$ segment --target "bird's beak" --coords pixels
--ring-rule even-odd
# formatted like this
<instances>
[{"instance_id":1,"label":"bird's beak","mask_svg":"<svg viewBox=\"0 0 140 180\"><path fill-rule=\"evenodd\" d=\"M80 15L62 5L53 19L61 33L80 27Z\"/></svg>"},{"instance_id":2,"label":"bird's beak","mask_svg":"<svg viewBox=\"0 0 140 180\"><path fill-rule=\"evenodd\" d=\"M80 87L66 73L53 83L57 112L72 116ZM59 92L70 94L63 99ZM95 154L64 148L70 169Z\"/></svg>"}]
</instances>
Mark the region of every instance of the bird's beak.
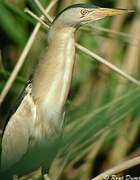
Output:
<instances>
[{"instance_id":1,"label":"bird's beak","mask_svg":"<svg viewBox=\"0 0 140 180\"><path fill-rule=\"evenodd\" d=\"M91 17L95 18L96 17L98 19L102 19L103 17L110 16L114 16L121 15L125 13L134 12L133 10L123 9L119 9L105 8L97 7L99 8L93 9L90 13L90 17L93 18Z\"/></svg>"}]
</instances>

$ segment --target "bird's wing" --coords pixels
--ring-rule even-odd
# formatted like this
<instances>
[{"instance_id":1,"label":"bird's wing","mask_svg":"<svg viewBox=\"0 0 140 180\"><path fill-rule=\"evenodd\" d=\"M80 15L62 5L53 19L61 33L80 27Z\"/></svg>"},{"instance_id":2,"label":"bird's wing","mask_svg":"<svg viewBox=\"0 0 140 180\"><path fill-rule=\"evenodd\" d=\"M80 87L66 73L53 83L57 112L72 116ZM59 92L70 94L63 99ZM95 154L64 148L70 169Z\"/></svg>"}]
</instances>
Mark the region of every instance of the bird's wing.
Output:
<instances>
[{"instance_id":1,"label":"bird's wing","mask_svg":"<svg viewBox=\"0 0 140 180\"><path fill-rule=\"evenodd\" d=\"M19 160L20 160L23 155L27 152L29 143L29 140L33 124L34 120L35 122L36 114L36 107L32 99L31 92L31 87L29 84L26 89L26 93L20 105L16 111L12 116L9 121L5 129L2 141L2 146L1 163L1 167L3 170L7 169L14 164Z\"/></svg>"}]
</instances>

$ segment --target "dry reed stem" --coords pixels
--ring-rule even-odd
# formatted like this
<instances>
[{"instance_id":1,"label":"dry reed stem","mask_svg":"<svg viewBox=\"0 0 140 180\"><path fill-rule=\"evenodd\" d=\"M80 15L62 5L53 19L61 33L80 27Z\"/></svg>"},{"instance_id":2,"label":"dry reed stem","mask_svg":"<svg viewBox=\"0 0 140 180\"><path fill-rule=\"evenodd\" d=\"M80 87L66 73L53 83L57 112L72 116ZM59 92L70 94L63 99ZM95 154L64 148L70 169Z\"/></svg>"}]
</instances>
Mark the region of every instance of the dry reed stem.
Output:
<instances>
[{"instance_id":1,"label":"dry reed stem","mask_svg":"<svg viewBox=\"0 0 140 180\"><path fill-rule=\"evenodd\" d=\"M103 173L102 173L96 177L91 180L101 180L105 178L106 176L106 178L111 176L112 175L116 175L124 171L136 166L140 164L140 156L137 157L130 160L125 161L116 166L112 168L111 168L105 172Z\"/></svg>"},{"instance_id":2,"label":"dry reed stem","mask_svg":"<svg viewBox=\"0 0 140 180\"><path fill-rule=\"evenodd\" d=\"M49 28L49 26L40 18L33 13L27 8L25 8L24 12L28 14L33 17L36 21L40 22L45 28Z\"/></svg>"},{"instance_id":3,"label":"dry reed stem","mask_svg":"<svg viewBox=\"0 0 140 180\"><path fill-rule=\"evenodd\" d=\"M52 21L52 19L46 12L44 8L38 0L33 0L33 1L36 5L40 11L44 16L45 17L47 18L50 23Z\"/></svg>"},{"instance_id":4,"label":"dry reed stem","mask_svg":"<svg viewBox=\"0 0 140 180\"><path fill-rule=\"evenodd\" d=\"M4 99L8 93L14 82L18 73L23 65L24 62L32 46L36 36L41 26L41 24L42 23L38 22L35 27L23 51L21 54L21 55L18 60L16 65L15 65L14 69L11 74L11 75L8 80L0 96L0 105L1 105ZM50 11L50 10L55 4L58 0L55 0L51 2L46 9L46 13Z\"/></svg>"},{"instance_id":5,"label":"dry reed stem","mask_svg":"<svg viewBox=\"0 0 140 180\"><path fill-rule=\"evenodd\" d=\"M84 47L79 44L76 43L76 47L83 52L93 58L94 58L103 64L107 66L111 69L124 77L130 81L137 85L140 85L140 81L137 80L131 76L127 74L118 68L114 65L109 62L105 59L96 54L88 49Z\"/></svg>"}]
</instances>

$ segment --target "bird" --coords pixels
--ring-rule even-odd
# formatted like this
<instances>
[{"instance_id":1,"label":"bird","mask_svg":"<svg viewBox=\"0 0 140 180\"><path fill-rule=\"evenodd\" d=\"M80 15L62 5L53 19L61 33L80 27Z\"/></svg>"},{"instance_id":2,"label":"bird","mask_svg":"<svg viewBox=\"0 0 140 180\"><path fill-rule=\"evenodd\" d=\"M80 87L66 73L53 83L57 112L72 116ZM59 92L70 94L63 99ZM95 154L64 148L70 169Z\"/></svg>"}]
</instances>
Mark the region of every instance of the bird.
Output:
<instances>
[{"instance_id":1,"label":"bird","mask_svg":"<svg viewBox=\"0 0 140 180\"><path fill-rule=\"evenodd\" d=\"M32 148L38 146L43 143L47 143L48 139L56 135L61 131L64 123L64 109L70 88L72 80L73 72L75 61L75 56L76 52L75 47L75 34L79 27L85 24L96 21L103 18L107 16L113 16L120 15L126 12L126 10L122 9L105 8L93 5L94 4L75 4L65 8L54 19L51 25L47 36L48 42L48 46L44 55L40 60L34 72L33 77L29 84L25 87L24 94L19 105L16 110L11 116L4 130L2 141L1 166L2 170L6 170L15 164Z\"/></svg>"}]
</instances>

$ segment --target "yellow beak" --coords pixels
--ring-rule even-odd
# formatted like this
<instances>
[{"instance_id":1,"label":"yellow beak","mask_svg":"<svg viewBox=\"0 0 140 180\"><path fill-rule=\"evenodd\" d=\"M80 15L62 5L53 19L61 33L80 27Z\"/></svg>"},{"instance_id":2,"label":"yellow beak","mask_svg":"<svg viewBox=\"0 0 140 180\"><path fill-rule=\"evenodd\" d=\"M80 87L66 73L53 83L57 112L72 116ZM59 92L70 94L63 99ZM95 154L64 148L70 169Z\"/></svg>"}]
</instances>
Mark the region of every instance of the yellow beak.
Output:
<instances>
[{"instance_id":1,"label":"yellow beak","mask_svg":"<svg viewBox=\"0 0 140 180\"><path fill-rule=\"evenodd\" d=\"M126 13L135 12L132 10L122 9L118 9L104 8L96 8L98 9L94 9L92 13L94 14L92 15L95 15L99 17L112 16L122 15L122 14Z\"/></svg>"}]
</instances>

